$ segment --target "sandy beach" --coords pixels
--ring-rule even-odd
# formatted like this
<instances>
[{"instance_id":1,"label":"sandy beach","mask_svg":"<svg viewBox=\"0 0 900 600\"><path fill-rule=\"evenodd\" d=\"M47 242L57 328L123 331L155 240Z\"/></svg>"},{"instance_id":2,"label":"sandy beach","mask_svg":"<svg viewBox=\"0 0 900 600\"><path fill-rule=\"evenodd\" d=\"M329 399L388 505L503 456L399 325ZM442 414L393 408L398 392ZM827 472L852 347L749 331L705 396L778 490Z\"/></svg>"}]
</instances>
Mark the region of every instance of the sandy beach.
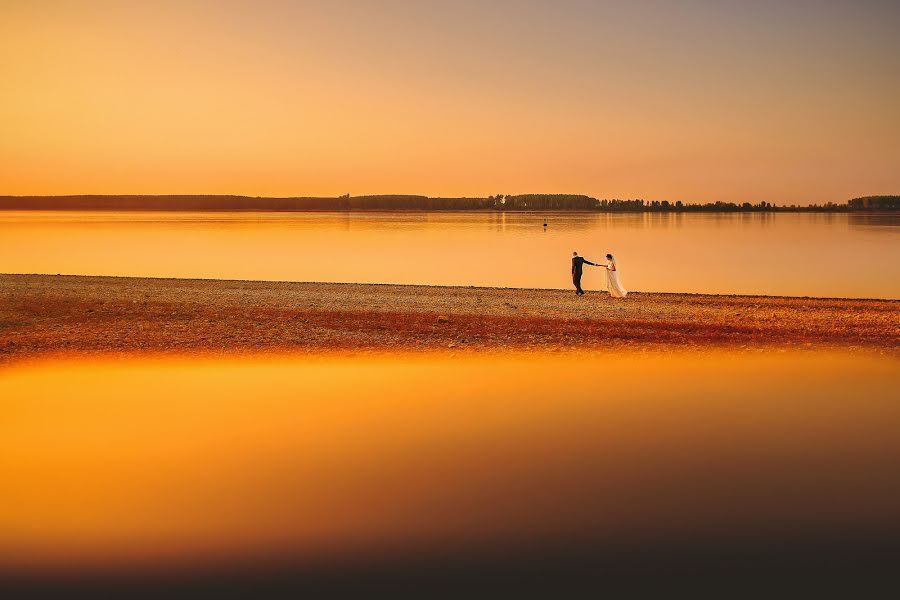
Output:
<instances>
[{"instance_id":1,"label":"sandy beach","mask_svg":"<svg viewBox=\"0 0 900 600\"><path fill-rule=\"evenodd\" d=\"M621 348L681 348L842 347L895 353L900 349L900 301L644 293L632 293L624 300L612 300L606 293L594 292L578 299L571 291L522 289L132 278L34 275L0 275L0 361L60 353L153 352L236 352L413 351L422 349L485 350L613 350Z\"/></svg>"}]
</instances>

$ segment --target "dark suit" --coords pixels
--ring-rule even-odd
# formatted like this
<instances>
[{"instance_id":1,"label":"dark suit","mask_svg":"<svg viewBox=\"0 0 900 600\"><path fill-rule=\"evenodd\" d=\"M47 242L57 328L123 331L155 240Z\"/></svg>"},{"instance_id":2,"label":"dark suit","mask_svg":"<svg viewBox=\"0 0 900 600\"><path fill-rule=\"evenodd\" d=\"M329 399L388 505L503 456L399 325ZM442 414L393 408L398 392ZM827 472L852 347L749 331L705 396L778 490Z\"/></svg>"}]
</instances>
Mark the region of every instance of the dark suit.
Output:
<instances>
[{"instance_id":1,"label":"dark suit","mask_svg":"<svg viewBox=\"0 0 900 600\"><path fill-rule=\"evenodd\" d=\"M575 286L577 295L583 295L584 293L581 287L581 281L583 270L583 265L586 264L596 266L595 264L580 256L576 256L572 258L572 272L573 282Z\"/></svg>"}]
</instances>

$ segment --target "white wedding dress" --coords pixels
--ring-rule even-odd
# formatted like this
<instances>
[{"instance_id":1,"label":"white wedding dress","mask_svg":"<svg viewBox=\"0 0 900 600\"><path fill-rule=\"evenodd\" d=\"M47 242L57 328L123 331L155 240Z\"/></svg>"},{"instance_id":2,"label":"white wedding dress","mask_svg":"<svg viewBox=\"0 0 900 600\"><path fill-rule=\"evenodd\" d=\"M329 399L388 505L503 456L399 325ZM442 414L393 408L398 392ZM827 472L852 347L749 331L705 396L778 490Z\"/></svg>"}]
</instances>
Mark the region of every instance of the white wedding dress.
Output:
<instances>
[{"instance_id":1,"label":"white wedding dress","mask_svg":"<svg viewBox=\"0 0 900 600\"><path fill-rule=\"evenodd\" d=\"M613 257L606 266L607 272L607 280L608 290L611 297L620 298L624 298L628 293L621 283L619 277L615 260Z\"/></svg>"}]
</instances>

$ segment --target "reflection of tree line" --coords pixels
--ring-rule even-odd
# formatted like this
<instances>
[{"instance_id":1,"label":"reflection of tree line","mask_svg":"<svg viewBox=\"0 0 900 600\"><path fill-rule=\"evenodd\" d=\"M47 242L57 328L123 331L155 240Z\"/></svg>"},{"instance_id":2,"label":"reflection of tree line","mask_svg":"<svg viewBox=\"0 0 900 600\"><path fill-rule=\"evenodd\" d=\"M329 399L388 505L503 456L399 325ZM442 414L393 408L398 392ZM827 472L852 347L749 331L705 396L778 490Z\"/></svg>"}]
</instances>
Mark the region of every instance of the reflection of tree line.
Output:
<instances>
[{"instance_id":1,"label":"reflection of tree line","mask_svg":"<svg viewBox=\"0 0 900 600\"><path fill-rule=\"evenodd\" d=\"M875 196L855 198L843 204L829 203L806 206L782 206L766 202L752 203L716 202L701 204L662 200L646 201L642 199L599 199L584 195L570 194L539 194L507 195L499 194L494 196L445 198L414 195L379 195L327 197L284 197L280 198L219 195L117 196L109 195L53 196L0 196L0 209L117 210L331 210L339 211L358 210L414 210L427 211L450 210L537 211L587 211L616 213L723 212L825 212L900 211L900 196Z\"/></svg>"}]
</instances>

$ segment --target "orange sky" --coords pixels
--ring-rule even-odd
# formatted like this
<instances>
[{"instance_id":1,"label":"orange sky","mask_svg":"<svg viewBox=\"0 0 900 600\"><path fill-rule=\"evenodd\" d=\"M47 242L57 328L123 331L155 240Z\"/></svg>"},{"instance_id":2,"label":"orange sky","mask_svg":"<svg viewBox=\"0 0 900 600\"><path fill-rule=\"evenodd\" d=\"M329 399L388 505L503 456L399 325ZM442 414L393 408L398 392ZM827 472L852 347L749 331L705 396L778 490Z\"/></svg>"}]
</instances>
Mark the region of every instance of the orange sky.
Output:
<instances>
[{"instance_id":1,"label":"orange sky","mask_svg":"<svg viewBox=\"0 0 900 600\"><path fill-rule=\"evenodd\" d=\"M839 201L858 195L900 192L900 17L899 4L877 0L850 2L631 2L556 1L552 2L272 1L169 2L0 0L0 194L153 193L229 193L255 195L324 195L379 193L446 195L576 191L596 196L699 201L772 201L781 204Z\"/></svg>"}]
</instances>

